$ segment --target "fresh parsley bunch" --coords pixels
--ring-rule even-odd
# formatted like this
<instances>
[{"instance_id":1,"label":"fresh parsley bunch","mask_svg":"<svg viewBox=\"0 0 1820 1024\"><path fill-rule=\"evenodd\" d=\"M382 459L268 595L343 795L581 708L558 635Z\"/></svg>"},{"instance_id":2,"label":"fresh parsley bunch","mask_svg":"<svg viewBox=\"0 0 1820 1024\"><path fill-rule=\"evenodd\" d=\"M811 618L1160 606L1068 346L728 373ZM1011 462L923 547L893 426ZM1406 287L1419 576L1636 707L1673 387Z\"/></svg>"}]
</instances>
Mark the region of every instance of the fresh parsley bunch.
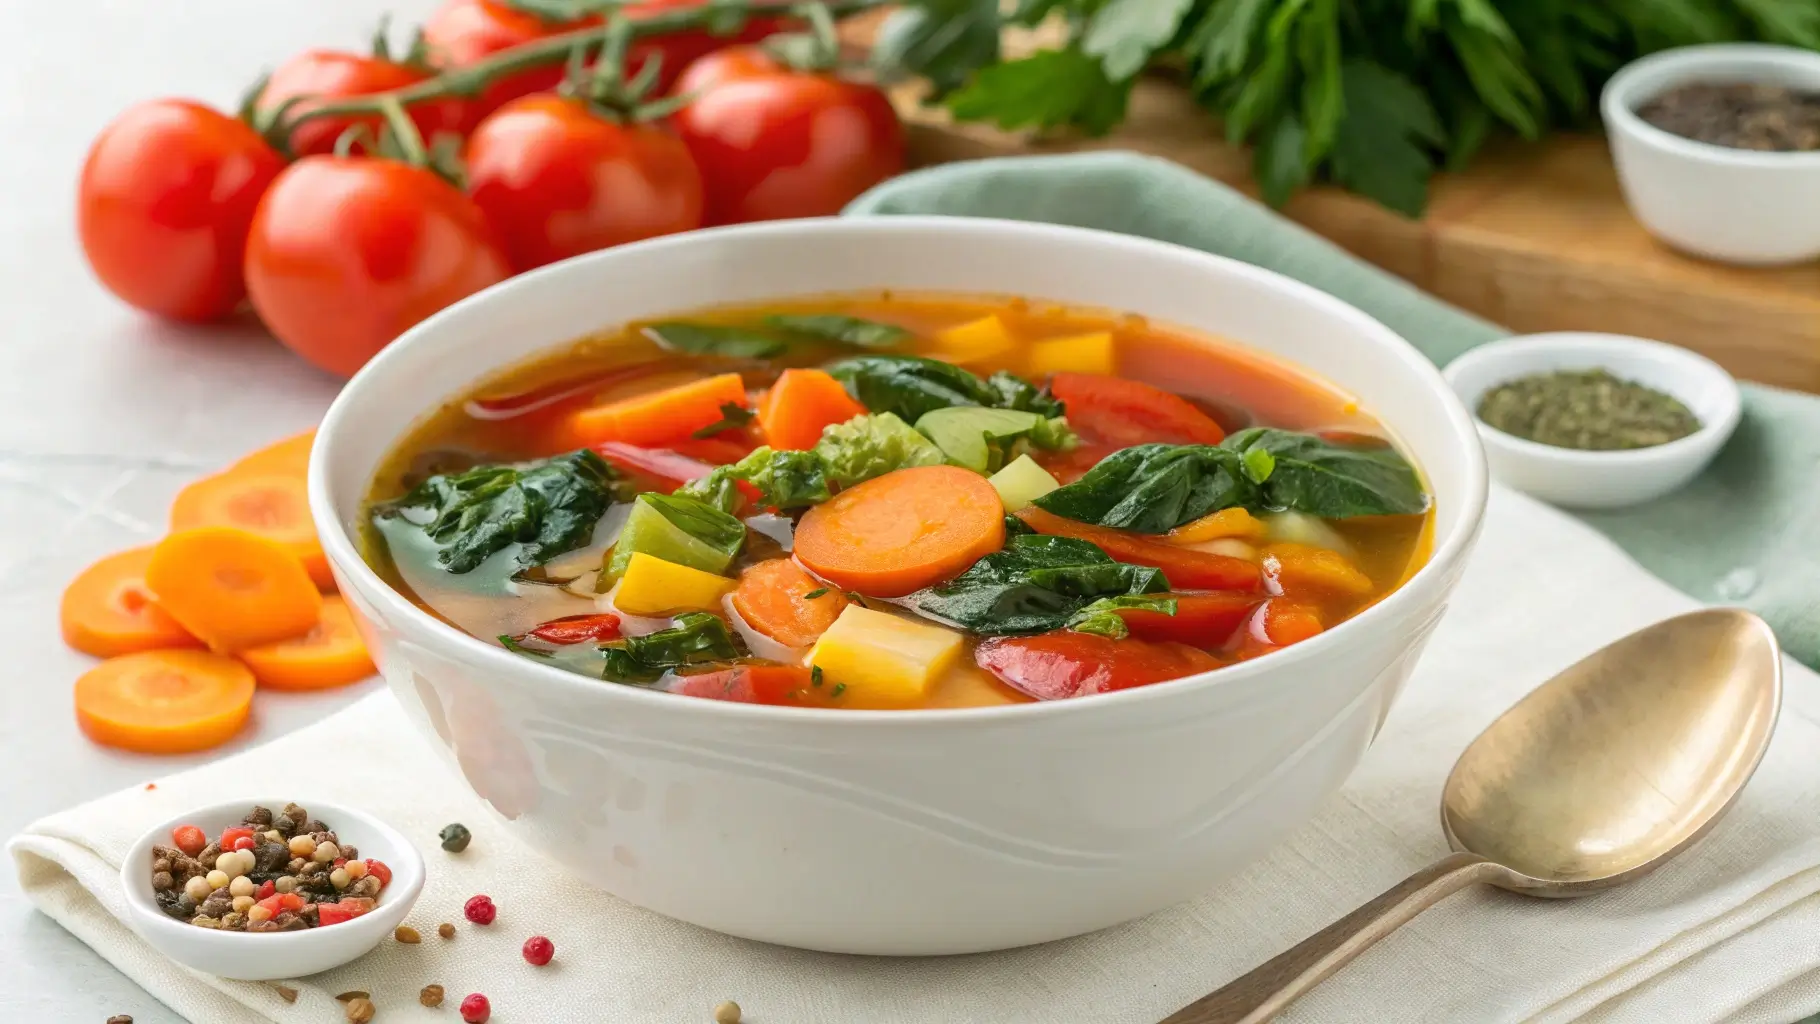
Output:
<instances>
[{"instance_id":1,"label":"fresh parsley bunch","mask_svg":"<svg viewBox=\"0 0 1820 1024\"><path fill-rule=\"evenodd\" d=\"M1021 0L1007 13L996 0L912 0L889 19L874 50L874 60L885 72L920 75L932 83L931 97L959 119L991 122L1005 128L1071 128L1102 135L1123 120L1132 84L1148 68L1184 73L1200 104L1223 122L1228 139L1254 146L1254 174L1267 200L1276 205L1313 180L1332 181L1411 217L1422 213L1434 171L1465 165L1495 130L1528 138L1592 121L1598 88L1617 67L1642 53L1687 44L1756 39L1820 49L1820 4L1813 0ZM1007 25L1032 27L1053 19L1065 26L1064 45L1015 60L1001 61L1000 32Z\"/></svg>"}]
</instances>

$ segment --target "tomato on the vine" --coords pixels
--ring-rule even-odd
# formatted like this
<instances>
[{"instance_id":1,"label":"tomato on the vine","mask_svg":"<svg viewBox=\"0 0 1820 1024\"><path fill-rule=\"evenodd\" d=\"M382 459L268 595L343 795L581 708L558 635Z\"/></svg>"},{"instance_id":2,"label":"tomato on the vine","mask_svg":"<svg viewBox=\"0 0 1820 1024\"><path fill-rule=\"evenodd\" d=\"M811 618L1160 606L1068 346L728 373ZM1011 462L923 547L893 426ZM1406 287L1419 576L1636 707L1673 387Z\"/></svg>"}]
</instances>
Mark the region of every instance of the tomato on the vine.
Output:
<instances>
[{"instance_id":1,"label":"tomato on the vine","mask_svg":"<svg viewBox=\"0 0 1820 1024\"><path fill-rule=\"evenodd\" d=\"M306 51L281 64L269 77L257 99L260 110L272 110L294 97L310 96L330 100L400 89L428 79L432 72L395 61L351 52L318 49ZM381 125L380 115L332 116L302 122L289 136L290 152L299 155L331 153L339 136L353 124L363 123L376 133ZM429 141L439 133L464 131L468 116L465 102L453 96L410 105L407 109L421 136ZM297 112L307 110L311 104L302 101L291 109Z\"/></svg>"},{"instance_id":2,"label":"tomato on the vine","mask_svg":"<svg viewBox=\"0 0 1820 1024\"><path fill-rule=\"evenodd\" d=\"M904 132L889 101L877 87L824 74L788 69L753 48L732 48L716 52L690 65L676 85L677 94L700 94L675 116L675 126L701 168L707 195L707 223L720 224L834 214L865 190L902 171L904 164Z\"/></svg>"},{"instance_id":3,"label":"tomato on the vine","mask_svg":"<svg viewBox=\"0 0 1820 1024\"><path fill-rule=\"evenodd\" d=\"M90 148L78 189L78 227L85 254L98 279L121 300L146 311L180 320L209 321L231 313L245 296L241 263L247 232L260 196L285 165L277 153L245 122L197 103L181 100L155 100L128 109L105 129Z\"/></svg>"},{"instance_id":4,"label":"tomato on the vine","mask_svg":"<svg viewBox=\"0 0 1820 1024\"><path fill-rule=\"evenodd\" d=\"M298 160L274 181L256 210L247 242L245 272L248 292L258 314L282 342L319 367L343 376L350 375L403 331L450 304L507 277L511 272L486 219L471 199L430 170L395 160L317 155Z\"/></svg>"},{"instance_id":5,"label":"tomato on the vine","mask_svg":"<svg viewBox=\"0 0 1820 1024\"><path fill-rule=\"evenodd\" d=\"M701 177L687 148L671 134L649 125L616 122L594 112L583 99L534 94L514 101L488 117L472 132L466 153L470 193L497 230L516 269L521 271L571 256L645 238L694 229L702 225L703 189Z\"/></svg>"}]
</instances>

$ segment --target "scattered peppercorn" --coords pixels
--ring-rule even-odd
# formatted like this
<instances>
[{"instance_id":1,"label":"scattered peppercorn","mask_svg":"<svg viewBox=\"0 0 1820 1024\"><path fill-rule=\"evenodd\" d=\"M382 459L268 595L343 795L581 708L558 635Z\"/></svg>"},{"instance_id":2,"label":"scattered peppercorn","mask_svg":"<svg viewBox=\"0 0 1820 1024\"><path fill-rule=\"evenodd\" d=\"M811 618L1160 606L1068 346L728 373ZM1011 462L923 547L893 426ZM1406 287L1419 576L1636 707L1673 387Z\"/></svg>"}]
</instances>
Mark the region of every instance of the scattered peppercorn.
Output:
<instances>
[{"instance_id":1,"label":"scattered peppercorn","mask_svg":"<svg viewBox=\"0 0 1820 1024\"><path fill-rule=\"evenodd\" d=\"M497 911L495 906L489 897L485 895L476 895L467 900L464 906L464 915L470 922L480 925L490 925L495 919Z\"/></svg>"},{"instance_id":2,"label":"scattered peppercorn","mask_svg":"<svg viewBox=\"0 0 1820 1024\"><path fill-rule=\"evenodd\" d=\"M346 1019L352 1024L368 1024L376 1014L376 1008L369 998L362 996L347 1001L345 1008Z\"/></svg>"},{"instance_id":3,"label":"scattered peppercorn","mask_svg":"<svg viewBox=\"0 0 1820 1024\"><path fill-rule=\"evenodd\" d=\"M370 993L364 990L348 990L335 996L336 999L344 1003L356 998L370 998Z\"/></svg>"},{"instance_id":4,"label":"scattered peppercorn","mask_svg":"<svg viewBox=\"0 0 1820 1024\"><path fill-rule=\"evenodd\" d=\"M459 823L453 823L444 827L439 834L442 848L446 851L453 853L459 853L464 851L471 841L471 833L465 826Z\"/></svg>"},{"instance_id":5,"label":"scattered peppercorn","mask_svg":"<svg viewBox=\"0 0 1820 1024\"><path fill-rule=\"evenodd\" d=\"M288 1003L295 1003L299 993L295 988L280 984L274 984L273 987L282 998Z\"/></svg>"},{"instance_id":6,"label":"scattered peppercorn","mask_svg":"<svg viewBox=\"0 0 1820 1024\"><path fill-rule=\"evenodd\" d=\"M438 927L438 935L444 939L452 939L455 935L455 928L451 922L443 922Z\"/></svg>"},{"instance_id":7,"label":"scattered peppercorn","mask_svg":"<svg viewBox=\"0 0 1820 1024\"><path fill-rule=\"evenodd\" d=\"M400 943L413 944L419 944L422 938L416 929L407 925L399 925L394 932L394 939Z\"/></svg>"},{"instance_id":8,"label":"scattered peppercorn","mask_svg":"<svg viewBox=\"0 0 1820 1024\"><path fill-rule=\"evenodd\" d=\"M426 1007L438 1007L444 1000L444 987L438 984L431 984L423 987L420 992L419 999L420 1004Z\"/></svg>"},{"instance_id":9,"label":"scattered peppercorn","mask_svg":"<svg viewBox=\"0 0 1820 1024\"><path fill-rule=\"evenodd\" d=\"M133 1024L133 1019L130 1015L122 1014L118 1014L107 1019L106 1024Z\"/></svg>"},{"instance_id":10,"label":"scattered peppercorn","mask_svg":"<svg viewBox=\"0 0 1820 1024\"><path fill-rule=\"evenodd\" d=\"M526 940L522 948L522 954L525 960L535 966L543 966L549 963L553 957L555 949L552 941L545 936L537 935Z\"/></svg>"},{"instance_id":11,"label":"scattered peppercorn","mask_svg":"<svg viewBox=\"0 0 1820 1024\"><path fill-rule=\"evenodd\" d=\"M737 1024L741 1021L742 1013L741 1009L737 1003L729 1000L719 1004L714 1008L713 1017L715 1024Z\"/></svg>"},{"instance_id":12,"label":"scattered peppercorn","mask_svg":"<svg viewBox=\"0 0 1820 1024\"><path fill-rule=\"evenodd\" d=\"M467 1024L483 1024L490 1019L490 1003L485 995L478 993L472 993L464 998L459 1006L459 1011L463 1020Z\"/></svg>"}]
</instances>

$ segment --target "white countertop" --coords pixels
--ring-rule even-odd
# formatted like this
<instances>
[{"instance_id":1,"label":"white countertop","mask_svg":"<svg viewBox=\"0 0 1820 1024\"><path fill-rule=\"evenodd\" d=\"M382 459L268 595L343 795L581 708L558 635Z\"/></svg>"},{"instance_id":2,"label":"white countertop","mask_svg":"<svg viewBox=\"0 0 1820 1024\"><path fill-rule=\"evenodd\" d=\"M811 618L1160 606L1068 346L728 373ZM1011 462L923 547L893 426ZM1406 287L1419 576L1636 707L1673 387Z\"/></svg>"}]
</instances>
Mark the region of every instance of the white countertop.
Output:
<instances>
[{"instance_id":1,"label":"white countertop","mask_svg":"<svg viewBox=\"0 0 1820 1024\"><path fill-rule=\"evenodd\" d=\"M245 86L291 53L315 44L362 48L381 12L391 9L397 25L411 25L435 6L434 0L181 0L67 0L58 4L8 0L0 4L0 353L0 647L9 658L0 686L0 835L10 835L45 813L219 756L145 757L99 748L78 733L71 704L71 683L93 660L63 647L55 616L61 587L87 563L116 549L144 543L162 533L169 500L181 485L258 446L315 424L339 386L248 325L203 330L157 323L117 303L89 276L75 235L73 209L78 173L90 140L113 116L136 100L188 94L231 110ZM21 898L9 862L0 880L0 1020L97 1024L113 1014L130 1013L138 1024L169 1024L179 1019ZM259 694L253 723L228 750L251 745L318 719L377 684L316 695Z\"/></svg>"}]
</instances>

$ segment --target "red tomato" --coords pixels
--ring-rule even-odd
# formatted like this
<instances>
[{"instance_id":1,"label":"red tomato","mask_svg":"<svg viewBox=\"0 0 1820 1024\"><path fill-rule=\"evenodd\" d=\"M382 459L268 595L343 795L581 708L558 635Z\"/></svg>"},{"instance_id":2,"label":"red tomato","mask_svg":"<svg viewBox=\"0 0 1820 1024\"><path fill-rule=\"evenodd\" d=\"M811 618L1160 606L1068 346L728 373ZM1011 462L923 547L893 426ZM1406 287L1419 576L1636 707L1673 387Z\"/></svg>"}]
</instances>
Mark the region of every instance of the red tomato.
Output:
<instances>
[{"instance_id":1,"label":"red tomato","mask_svg":"<svg viewBox=\"0 0 1820 1024\"><path fill-rule=\"evenodd\" d=\"M1222 662L1204 651L1178 643L1153 643L1129 638L1118 640L1090 633L1059 631L1034 636L992 638L981 643L975 651L975 663L1010 686L1040 700L1063 699L1130 688L1175 679L1220 667Z\"/></svg>"},{"instance_id":2,"label":"red tomato","mask_svg":"<svg viewBox=\"0 0 1820 1024\"><path fill-rule=\"evenodd\" d=\"M102 284L125 302L148 312L180 320L209 321L232 313L246 295L241 263L249 226L262 193L285 166L278 154L248 124L200 104L181 100L156 100L130 108L106 128L90 148L78 189L78 229L87 260Z\"/></svg>"},{"instance_id":3,"label":"red tomato","mask_svg":"<svg viewBox=\"0 0 1820 1024\"><path fill-rule=\"evenodd\" d=\"M1052 394L1064 404L1069 425L1091 446L1117 449L1145 443L1218 444L1226 434L1216 421L1184 398L1139 381L1102 375L1067 372L1054 374L1049 384Z\"/></svg>"},{"instance_id":4,"label":"red tomato","mask_svg":"<svg viewBox=\"0 0 1820 1024\"><path fill-rule=\"evenodd\" d=\"M1050 513L1033 505L1021 510L1015 515L1038 533L1076 538L1095 544L1116 561L1160 567L1172 588L1255 592L1261 589L1262 575L1259 565L1244 559L1195 550L1152 539L1142 534L1080 522Z\"/></svg>"},{"instance_id":5,"label":"red tomato","mask_svg":"<svg viewBox=\"0 0 1820 1024\"><path fill-rule=\"evenodd\" d=\"M357 53L310 49L281 64L269 77L259 98L260 109L271 110L293 97L314 96L330 99L364 95L402 88L427 79L430 73L403 64ZM376 132L382 120L378 115L359 117L327 117L302 123L290 136L290 150L297 155L330 153L343 132L355 123L364 123ZM416 104L407 108L421 136L428 143L439 133L463 131L468 115L464 101L453 97ZM299 112L309 108L310 103L300 103L291 109Z\"/></svg>"},{"instance_id":6,"label":"red tomato","mask_svg":"<svg viewBox=\"0 0 1820 1024\"><path fill-rule=\"evenodd\" d=\"M292 165L273 184L254 217L246 254L247 287L257 312L279 339L318 367L349 376L400 333L448 305L509 276L509 268L482 213L465 195L430 171L392 160L311 156Z\"/></svg>"},{"instance_id":7,"label":"red tomato","mask_svg":"<svg viewBox=\"0 0 1820 1024\"><path fill-rule=\"evenodd\" d=\"M572 256L646 238L698 228L702 225L703 191L701 177L687 147L670 134L645 125L615 123L591 112L585 102L553 95L533 95L514 100L480 123L468 142L467 155L470 194L496 228L516 269L522 271Z\"/></svg>"},{"instance_id":8,"label":"red tomato","mask_svg":"<svg viewBox=\"0 0 1820 1024\"><path fill-rule=\"evenodd\" d=\"M531 630L527 635L553 644L564 645L588 641L612 640L619 637L620 618L608 612L568 616L543 623Z\"/></svg>"},{"instance_id":9,"label":"red tomato","mask_svg":"<svg viewBox=\"0 0 1820 1024\"><path fill-rule=\"evenodd\" d=\"M825 75L781 69L764 70L767 60L742 47L717 52L693 64L676 86L681 93L697 92L696 83L706 83L698 98L676 114L675 125L700 165L707 193L707 223L718 224L834 214L865 190L903 170L904 132L888 100L878 88Z\"/></svg>"},{"instance_id":10,"label":"red tomato","mask_svg":"<svg viewBox=\"0 0 1820 1024\"><path fill-rule=\"evenodd\" d=\"M824 702L814 698L818 691L810 669L799 666L773 665L741 665L732 668L685 675L678 678L672 688L672 692L691 696L725 701L777 705L810 705Z\"/></svg>"},{"instance_id":11,"label":"red tomato","mask_svg":"<svg viewBox=\"0 0 1820 1024\"><path fill-rule=\"evenodd\" d=\"M252 829L244 827L231 827L224 830L219 837L218 846L223 851L233 851L241 848L238 844L244 840L249 848L253 845L254 833Z\"/></svg>"},{"instance_id":12,"label":"red tomato","mask_svg":"<svg viewBox=\"0 0 1820 1024\"><path fill-rule=\"evenodd\" d=\"M1123 610L1119 612L1134 637L1153 641L1172 641L1205 648L1221 648L1256 610L1262 599L1260 595L1239 592L1177 593L1169 595L1177 602L1175 615L1145 610Z\"/></svg>"}]
</instances>

